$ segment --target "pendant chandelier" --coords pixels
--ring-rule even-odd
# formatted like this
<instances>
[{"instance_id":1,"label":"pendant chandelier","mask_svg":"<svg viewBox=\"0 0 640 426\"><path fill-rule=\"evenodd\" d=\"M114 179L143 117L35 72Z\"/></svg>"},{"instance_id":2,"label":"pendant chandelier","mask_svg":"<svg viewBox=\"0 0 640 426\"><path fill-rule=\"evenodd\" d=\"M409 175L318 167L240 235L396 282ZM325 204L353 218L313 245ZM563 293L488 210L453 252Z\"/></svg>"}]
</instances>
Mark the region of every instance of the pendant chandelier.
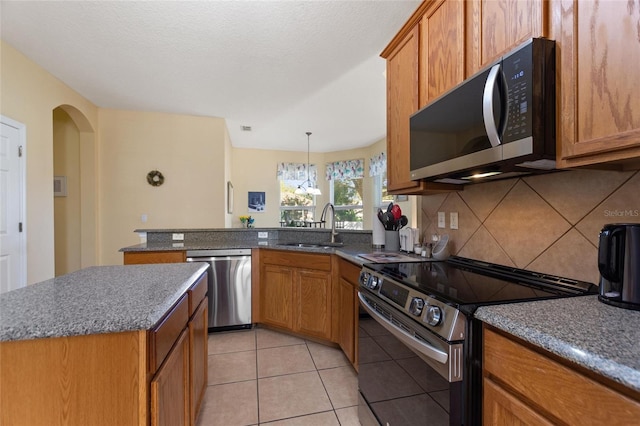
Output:
<instances>
[{"instance_id":1,"label":"pendant chandelier","mask_svg":"<svg viewBox=\"0 0 640 426\"><path fill-rule=\"evenodd\" d=\"M310 178L310 161L309 163L310 143L309 139L312 132L306 132L308 144L308 148L307 175L307 180L297 187L294 194L302 194L321 195L321 191L316 187L312 184Z\"/></svg>"}]
</instances>

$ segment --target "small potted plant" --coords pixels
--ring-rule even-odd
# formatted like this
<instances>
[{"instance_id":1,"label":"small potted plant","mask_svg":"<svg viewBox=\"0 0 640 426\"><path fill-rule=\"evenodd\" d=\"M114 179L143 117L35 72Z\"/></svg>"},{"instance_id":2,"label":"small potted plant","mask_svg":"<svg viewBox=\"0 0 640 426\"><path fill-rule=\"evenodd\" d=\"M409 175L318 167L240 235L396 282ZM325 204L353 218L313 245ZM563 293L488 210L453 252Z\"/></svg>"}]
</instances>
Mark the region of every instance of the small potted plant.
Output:
<instances>
[{"instance_id":1,"label":"small potted plant","mask_svg":"<svg viewBox=\"0 0 640 426\"><path fill-rule=\"evenodd\" d=\"M244 216L239 216L239 218L243 226L244 227L249 228L253 228L254 218L253 218L250 216L246 216L242 215Z\"/></svg>"}]
</instances>

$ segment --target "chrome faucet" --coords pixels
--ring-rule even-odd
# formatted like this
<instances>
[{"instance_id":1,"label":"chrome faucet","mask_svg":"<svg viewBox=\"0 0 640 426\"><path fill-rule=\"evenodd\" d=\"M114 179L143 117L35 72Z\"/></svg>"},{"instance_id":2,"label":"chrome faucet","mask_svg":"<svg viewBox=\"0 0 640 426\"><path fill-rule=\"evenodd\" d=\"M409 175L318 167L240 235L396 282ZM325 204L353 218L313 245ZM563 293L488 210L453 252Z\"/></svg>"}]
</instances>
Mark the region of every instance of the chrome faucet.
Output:
<instances>
[{"instance_id":1,"label":"chrome faucet","mask_svg":"<svg viewBox=\"0 0 640 426\"><path fill-rule=\"evenodd\" d=\"M335 209L333 205L334 204L328 203L324 206L321 216L320 220L323 224L326 229L326 217L327 211L329 207L331 208L332 216L331 234L331 238L330 242L335 244L335 238L338 234L335 229Z\"/></svg>"}]
</instances>

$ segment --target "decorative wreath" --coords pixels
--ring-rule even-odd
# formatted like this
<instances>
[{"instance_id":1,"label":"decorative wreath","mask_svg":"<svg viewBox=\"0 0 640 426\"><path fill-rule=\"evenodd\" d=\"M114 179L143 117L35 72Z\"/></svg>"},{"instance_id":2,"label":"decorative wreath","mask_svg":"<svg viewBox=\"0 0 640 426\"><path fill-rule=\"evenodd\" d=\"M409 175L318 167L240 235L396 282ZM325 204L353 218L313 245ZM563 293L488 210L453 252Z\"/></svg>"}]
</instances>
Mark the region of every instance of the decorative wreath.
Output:
<instances>
[{"instance_id":1,"label":"decorative wreath","mask_svg":"<svg viewBox=\"0 0 640 426\"><path fill-rule=\"evenodd\" d=\"M164 182L164 177L161 172L157 170L153 170L148 173L146 177L148 183L153 186L159 186L163 184Z\"/></svg>"}]
</instances>

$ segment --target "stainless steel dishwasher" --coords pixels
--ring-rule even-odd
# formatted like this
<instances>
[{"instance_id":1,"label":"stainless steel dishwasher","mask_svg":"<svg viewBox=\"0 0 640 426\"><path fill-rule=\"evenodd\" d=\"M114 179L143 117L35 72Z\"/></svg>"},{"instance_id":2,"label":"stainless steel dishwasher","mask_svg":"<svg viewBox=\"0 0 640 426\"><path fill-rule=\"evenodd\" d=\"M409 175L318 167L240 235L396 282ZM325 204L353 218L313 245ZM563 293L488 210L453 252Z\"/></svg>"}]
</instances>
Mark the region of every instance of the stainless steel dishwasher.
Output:
<instances>
[{"instance_id":1,"label":"stainless steel dishwasher","mask_svg":"<svg viewBox=\"0 0 640 426\"><path fill-rule=\"evenodd\" d=\"M187 262L206 262L210 264L208 287L209 307L209 331L219 331L242 328L251 328L252 324L251 311L251 249L216 249L214 250L193 250L187 251Z\"/></svg>"}]
</instances>

